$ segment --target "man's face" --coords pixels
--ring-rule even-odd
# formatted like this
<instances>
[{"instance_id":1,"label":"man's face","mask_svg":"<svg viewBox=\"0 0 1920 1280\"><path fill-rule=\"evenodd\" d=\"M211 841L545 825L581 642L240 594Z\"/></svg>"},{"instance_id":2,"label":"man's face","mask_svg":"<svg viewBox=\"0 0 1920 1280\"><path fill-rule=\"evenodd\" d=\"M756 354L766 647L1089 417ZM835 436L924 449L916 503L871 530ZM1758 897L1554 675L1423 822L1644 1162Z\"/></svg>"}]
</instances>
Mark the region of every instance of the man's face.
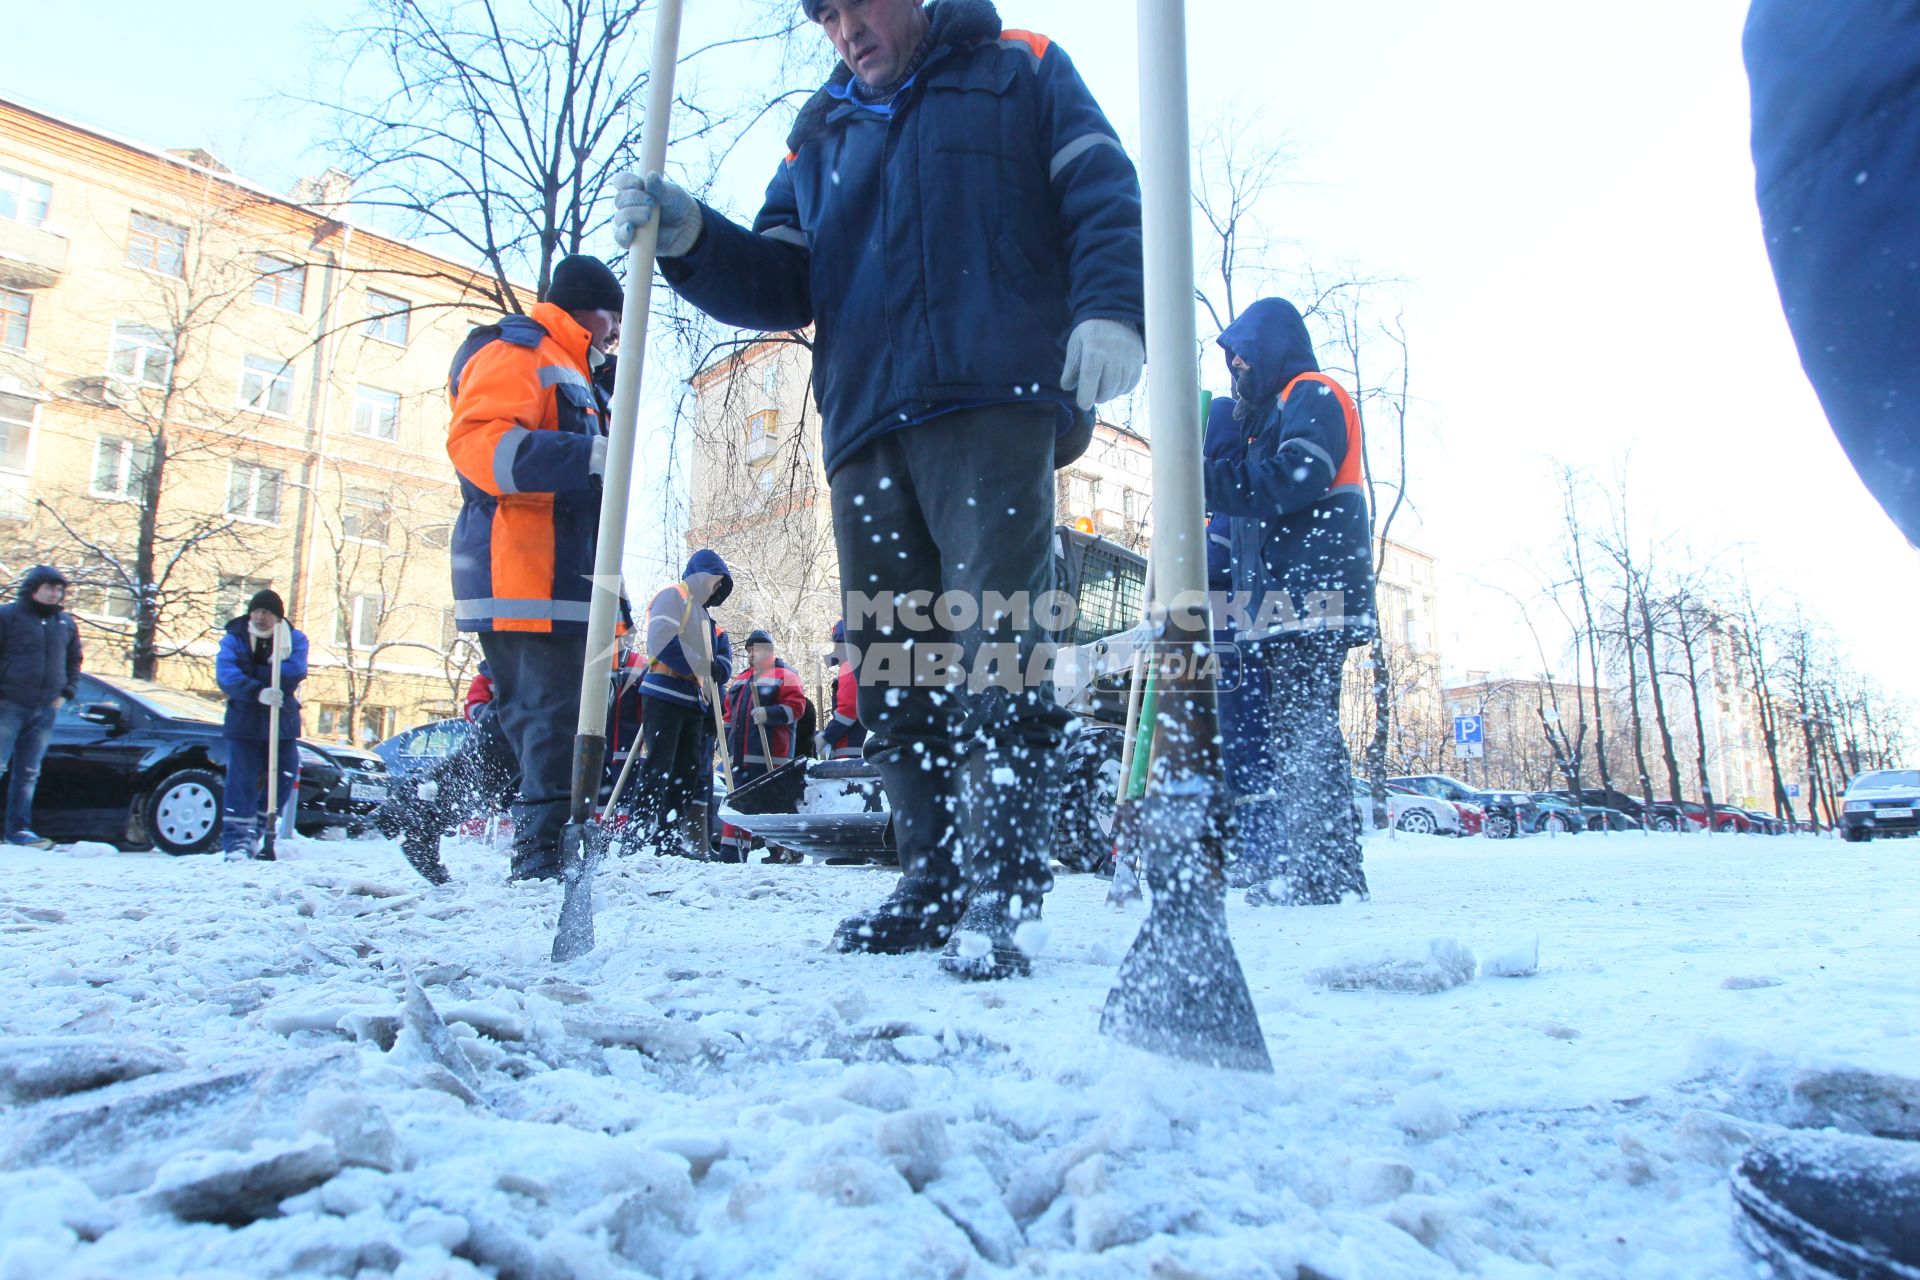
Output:
<instances>
[{"instance_id":1,"label":"man's face","mask_svg":"<svg viewBox=\"0 0 1920 1280\"><path fill-rule=\"evenodd\" d=\"M256 633L265 633L270 632L276 628L281 619L269 609L263 608L258 608L250 611L249 618L251 626Z\"/></svg>"},{"instance_id":2,"label":"man's face","mask_svg":"<svg viewBox=\"0 0 1920 1280\"><path fill-rule=\"evenodd\" d=\"M772 665L775 657L775 652L773 646L762 644L752 644L747 647L748 659L753 669L757 672L764 671Z\"/></svg>"},{"instance_id":3,"label":"man's face","mask_svg":"<svg viewBox=\"0 0 1920 1280\"><path fill-rule=\"evenodd\" d=\"M57 582L48 582L40 585L32 592L32 598L38 603L49 606L56 606L63 603L67 589L65 585Z\"/></svg>"},{"instance_id":4,"label":"man's face","mask_svg":"<svg viewBox=\"0 0 1920 1280\"><path fill-rule=\"evenodd\" d=\"M620 329L621 317L620 312L604 309L570 312L573 317L589 334L591 347L603 354L607 354L611 346L617 344Z\"/></svg>"},{"instance_id":5,"label":"man's face","mask_svg":"<svg viewBox=\"0 0 1920 1280\"><path fill-rule=\"evenodd\" d=\"M900 77L927 30L930 23L919 0L825 0L818 8L816 19L846 65L863 83L873 86L886 85Z\"/></svg>"},{"instance_id":6,"label":"man's face","mask_svg":"<svg viewBox=\"0 0 1920 1280\"><path fill-rule=\"evenodd\" d=\"M1233 372L1233 379L1236 392L1243 396L1247 395L1250 382L1251 367L1243 358L1236 354L1231 357L1230 366Z\"/></svg>"}]
</instances>

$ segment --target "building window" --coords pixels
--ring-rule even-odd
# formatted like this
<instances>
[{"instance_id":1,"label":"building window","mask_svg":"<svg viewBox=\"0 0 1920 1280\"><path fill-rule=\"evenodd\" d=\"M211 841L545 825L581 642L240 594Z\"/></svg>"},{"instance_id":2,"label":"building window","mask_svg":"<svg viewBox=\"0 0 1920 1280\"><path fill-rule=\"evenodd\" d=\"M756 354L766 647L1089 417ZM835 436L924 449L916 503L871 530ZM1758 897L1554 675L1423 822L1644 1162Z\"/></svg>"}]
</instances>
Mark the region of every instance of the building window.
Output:
<instances>
[{"instance_id":1,"label":"building window","mask_svg":"<svg viewBox=\"0 0 1920 1280\"><path fill-rule=\"evenodd\" d=\"M404 347L408 341L410 318L410 303L402 298L369 290L366 296L366 310L365 333L369 338Z\"/></svg>"},{"instance_id":2,"label":"building window","mask_svg":"<svg viewBox=\"0 0 1920 1280\"><path fill-rule=\"evenodd\" d=\"M1094 482L1090 477L1076 473L1070 473L1068 483L1069 510L1078 514L1089 514L1094 507Z\"/></svg>"},{"instance_id":3,"label":"building window","mask_svg":"<svg viewBox=\"0 0 1920 1280\"><path fill-rule=\"evenodd\" d=\"M29 397L0 393L0 471L25 473L29 471L31 438L37 403Z\"/></svg>"},{"instance_id":4,"label":"building window","mask_svg":"<svg viewBox=\"0 0 1920 1280\"><path fill-rule=\"evenodd\" d=\"M143 385L162 388L167 385L172 371L173 347L160 332L149 327L122 322L113 328L109 373Z\"/></svg>"},{"instance_id":5,"label":"building window","mask_svg":"<svg viewBox=\"0 0 1920 1280\"><path fill-rule=\"evenodd\" d=\"M374 490L349 488L344 495L342 514L343 534L348 540L379 545L387 545L389 509L384 495Z\"/></svg>"},{"instance_id":6,"label":"building window","mask_svg":"<svg viewBox=\"0 0 1920 1280\"><path fill-rule=\"evenodd\" d=\"M136 213L131 216L126 260L128 265L174 277L184 276L184 259L188 233L186 228L144 215Z\"/></svg>"},{"instance_id":7,"label":"building window","mask_svg":"<svg viewBox=\"0 0 1920 1280\"><path fill-rule=\"evenodd\" d=\"M240 403L242 407L259 413L286 418L290 412L292 381L291 365L271 358L249 356L244 359L240 387Z\"/></svg>"},{"instance_id":8,"label":"building window","mask_svg":"<svg viewBox=\"0 0 1920 1280\"><path fill-rule=\"evenodd\" d=\"M377 642L377 634L383 598L376 595L355 595L336 613L334 643L339 646L351 645L366 648L374 646Z\"/></svg>"},{"instance_id":9,"label":"building window","mask_svg":"<svg viewBox=\"0 0 1920 1280\"><path fill-rule=\"evenodd\" d=\"M235 462L230 464L226 514L247 522L274 525L279 524L281 499L284 477L281 471L247 463Z\"/></svg>"},{"instance_id":10,"label":"building window","mask_svg":"<svg viewBox=\"0 0 1920 1280\"><path fill-rule=\"evenodd\" d=\"M353 429L356 435L386 441L396 441L400 399L396 393L361 386L356 388Z\"/></svg>"},{"instance_id":11,"label":"building window","mask_svg":"<svg viewBox=\"0 0 1920 1280\"><path fill-rule=\"evenodd\" d=\"M422 546L434 550L447 549L450 545L453 528L452 523L436 523L419 528L414 536Z\"/></svg>"},{"instance_id":12,"label":"building window","mask_svg":"<svg viewBox=\"0 0 1920 1280\"><path fill-rule=\"evenodd\" d=\"M257 254L256 259L257 278L252 291L253 301L297 314L303 309L307 267L302 264L289 262L268 254Z\"/></svg>"},{"instance_id":13,"label":"building window","mask_svg":"<svg viewBox=\"0 0 1920 1280\"><path fill-rule=\"evenodd\" d=\"M357 737L352 731L352 720L344 704L324 704L319 707L317 718L317 735L323 739L354 740L360 745L371 746L393 735L398 713L395 708L363 705L359 708Z\"/></svg>"},{"instance_id":14,"label":"building window","mask_svg":"<svg viewBox=\"0 0 1920 1280\"><path fill-rule=\"evenodd\" d=\"M778 398L781 372L778 357L768 360L762 376L763 393L770 398Z\"/></svg>"},{"instance_id":15,"label":"building window","mask_svg":"<svg viewBox=\"0 0 1920 1280\"><path fill-rule=\"evenodd\" d=\"M28 294L12 290L0 289L0 345L23 349L27 346L32 300Z\"/></svg>"},{"instance_id":16,"label":"building window","mask_svg":"<svg viewBox=\"0 0 1920 1280\"><path fill-rule=\"evenodd\" d=\"M771 439L775 436L777 429L777 413L772 410L765 410L749 415L746 421L746 438L748 445Z\"/></svg>"},{"instance_id":17,"label":"building window","mask_svg":"<svg viewBox=\"0 0 1920 1280\"><path fill-rule=\"evenodd\" d=\"M247 612L248 604L256 593L271 588L271 579L232 575L219 575L216 593L216 627L223 627L231 620Z\"/></svg>"},{"instance_id":18,"label":"building window","mask_svg":"<svg viewBox=\"0 0 1920 1280\"><path fill-rule=\"evenodd\" d=\"M84 586L76 591L75 612L118 621L133 621L137 615L137 598L132 591L122 586Z\"/></svg>"},{"instance_id":19,"label":"building window","mask_svg":"<svg viewBox=\"0 0 1920 1280\"><path fill-rule=\"evenodd\" d=\"M49 183L0 167L0 216L36 227L45 222L50 206L51 189Z\"/></svg>"},{"instance_id":20,"label":"building window","mask_svg":"<svg viewBox=\"0 0 1920 1280\"><path fill-rule=\"evenodd\" d=\"M97 437L90 492L96 497L117 500L128 500L144 496L148 472L153 462L153 447L151 441L137 441L121 437L103 435Z\"/></svg>"}]
</instances>

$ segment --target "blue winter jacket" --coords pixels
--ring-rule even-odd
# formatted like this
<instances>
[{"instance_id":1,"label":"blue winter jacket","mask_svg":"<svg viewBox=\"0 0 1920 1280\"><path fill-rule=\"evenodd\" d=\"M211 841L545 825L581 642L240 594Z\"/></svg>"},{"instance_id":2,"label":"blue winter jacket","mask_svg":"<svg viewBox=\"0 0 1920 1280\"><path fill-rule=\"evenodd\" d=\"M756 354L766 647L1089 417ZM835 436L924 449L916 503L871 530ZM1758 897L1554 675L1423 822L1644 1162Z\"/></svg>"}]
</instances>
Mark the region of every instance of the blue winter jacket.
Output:
<instances>
[{"instance_id":1,"label":"blue winter jacket","mask_svg":"<svg viewBox=\"0 0 1920 1280\"><path fill-rule=\"evenodd\" d=\"M1291 303L1275 298L1252 303L1219 337L1237 393L1234 401L1217 401L1207 429L1213 445L1203 463L1207 505L1215 514L1229 516L1232 592L1247 596L1249 617L1235 632L1246 641L1305 632L1335 632L1353 646L1371 641L1375 629L1371 523L1341 396L1319 379L1299 382L1282 406L1279 397L1299 375L1319 371L1304 321ZM1236 430L1245 444L1239 451L1221 443L1223 436ZM1230 361L1237 354L1251 366L1245 375L1235 375Z\"/></svg>"},{"instance_id":2,"label":"blue winter jacket","mask_svg":"<svg viewBox=\"0 0 1920 1280\"><path fill-rule=\"evenodd\" d=\"M885 115L841 97L851 76L843 64L802 109L751 232L707 208L702 233L690 254L660 261L662 275L688 300L724 323L765 332L815 327L813 382L822 422L823 460L829 477L853 453L885 432L960 407L1037 399L1061 404L1060 432L1086 431L1089 424L1059 385L1069 333L1083 320L1103 318L1143 325L1140 196L1133 164L1064 51L1042 36L1005 30L987 0L933 0L932 50Z\"/></svg>"},{"instance_id":3,"label":"blue winter jacket","mask_svg":"<svg viewBox=\"0 0 1920 1280\"><path fill-rule=\"evenodd\" d=\"M228 699L223 730L228 738L267 741L270 731L269 708L258 701L259 692L271 686L271 639L259 643L250 633L248 616L242 616L227 623L216 661L216 683ZM299 629L292 629L290 654L281 662L281 690L285 697L279 720L280 737L283 742L300 736L300 705L294 693L307 674L308 639Z\"/></svg>"},{"instance_id":4,"label":"blue winter jacket","mask_svg":"<svg viewBox=\"0 0 1920 1280\"><path fill-rule=\"evenodd\" d=\"M689 706L704 706L706 702L678 637L653 656L640 687L640 694L645 697L659 698ZM692 554L683 572L682 583L699 573L722 578L722 587L708 603L709 609L723 601L732 589L731 575L722 557L710 549L701 549ZM711 642L714 658L725 670L724 674L709 672L699 674L712 677L716 687L723 689L732 673L731 640L726 630L713 621L711 631Z\"/></svg>"},{"instance_id":5,"label":"blue winter jacket","mask_svg":"<svg viewBox=\"0 0 1920 1280\"><path fill-rule=\"evenodd\" d=\"M1920 215L1920 0L1754 0L1745 30L1745 54L1752 90L1752 142L1759 202L1769 255L1801 360L1840 443L1866 485L1911 542L1920 545Z\"/></svg>"}]
</instances>

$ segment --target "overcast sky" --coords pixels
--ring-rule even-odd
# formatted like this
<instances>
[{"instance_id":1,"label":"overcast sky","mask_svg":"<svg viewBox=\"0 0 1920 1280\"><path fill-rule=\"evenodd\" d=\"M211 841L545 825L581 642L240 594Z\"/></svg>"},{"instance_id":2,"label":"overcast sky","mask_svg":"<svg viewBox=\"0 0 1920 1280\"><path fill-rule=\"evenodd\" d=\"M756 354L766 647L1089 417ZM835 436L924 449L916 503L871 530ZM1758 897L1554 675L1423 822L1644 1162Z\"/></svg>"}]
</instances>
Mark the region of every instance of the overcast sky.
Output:
<instances>
[{"instance_id":1,"label":"overcast sky","mask_svg":"<svg viewBox=\"0 0 1920 1280\"><path fill-rule=\"evenodd\" d=\"M1920 563L1853 476L1800 373L1772 287L1754 208L1739 40L1745 0L1625 0L1605 8L1509 0L1358 0L1316 5L1190 0L1196 117L1231 107L1293 140L1294 165L1267 218L1290 243L1286 261L1404 278L1421 425L1405 539L1440 557L1446 578L1440 627L1448 666L1526 673L1538 666L1506 600L1474 583L1526 584L1518 566L1550 544L1556 525L1552 465L1562 459L1610 477L1626 466L1639 528L1672 534L1667 550L1728 548L1761 588L1796 591L1879 678L1920 699L1912 636L1920 633ZM27 6L7 19L16 56L0 72L0 91L161 146L207 145L238 171L280 188L313 162L300 127L263 115L254 104L274 87L302 84L311 48L302 24L347 12L346 3L198 1L185 7L114 0L82 6ZM1138 138L1137 58L1131 5L1090 0L1005 0L1004 21L1049 34L1068 50L1125 139ZM729 187L746 216L780 155L784 120L747 149Z\"/></svg>"}]
</instances>

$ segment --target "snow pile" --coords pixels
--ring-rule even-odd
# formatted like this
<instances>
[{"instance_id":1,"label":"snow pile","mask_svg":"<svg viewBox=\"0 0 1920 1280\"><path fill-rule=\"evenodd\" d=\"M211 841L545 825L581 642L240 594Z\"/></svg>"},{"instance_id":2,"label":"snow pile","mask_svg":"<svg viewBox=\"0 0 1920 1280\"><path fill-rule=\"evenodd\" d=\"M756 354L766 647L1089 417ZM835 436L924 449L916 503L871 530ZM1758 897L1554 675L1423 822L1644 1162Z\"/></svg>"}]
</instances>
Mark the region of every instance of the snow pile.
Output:
<instances>
[{"instance_id":1,"label":"snow pile","mask_svg":"<svg viewBox=\"0 0 1920 1280\"><path fill-rule=\"evenodd\" d=\"M878 869L705 865L648 857L610 860L598 888L600 948L571 966L548 963L558 889L501 883L504 855L477 844L449 843L454 885L424 886L389 843L299 843L279 865L0 850L0 1276L671 1277L909 1278L1210 1276L1398 1280L1442 1276L1751 1277L1731 1227L1725 1169L1755 1135L1809 1123L1873 1134L1920 1127L1920 1084L1884 1079L1920 1060L1920 864L1833 842L1646 836L1467 842L1402 836L1368 843L1372 902L1309 910L1229 906L1235 941L1277 1070L1272 1078L1216 1072L1139 1054L1097 1035L1100 1007L1141 918L1105 906L1105 881L1064 874L1046 905L1047 944L1031 980L985 985L952 982L926 957L842 957L825 946L835 920L883 895L892 877ZM1756 973L1782 984L1733 990L1725 980Z\"/></svg>"}]
</instances>

